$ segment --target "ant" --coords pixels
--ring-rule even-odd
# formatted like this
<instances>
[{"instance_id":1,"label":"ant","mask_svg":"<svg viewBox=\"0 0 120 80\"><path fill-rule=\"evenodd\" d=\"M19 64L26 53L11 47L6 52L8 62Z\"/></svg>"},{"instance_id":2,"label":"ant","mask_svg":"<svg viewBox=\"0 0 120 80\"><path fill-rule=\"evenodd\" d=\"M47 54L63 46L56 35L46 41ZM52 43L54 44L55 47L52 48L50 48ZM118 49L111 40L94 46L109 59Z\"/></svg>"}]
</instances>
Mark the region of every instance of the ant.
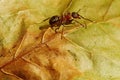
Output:
<instances>
[{"instance_id":1,"label":"ant","mask_svg":"<svg viewBox=\"0 0 120 80\"><path fill-rule=\"evenodd\" d=\"M66 25L72 24L73 20L74 21L78 23L82 26L85 27L85 26L76 20L74 19L83 19L87 20L91 22L94 22L92 20L85 18L79 14L78 15L79 10L78 12L74 12L70 13L70 12L63 14L65 15L60 16L56 15L51 17L49 20L49 24L50 24L52 29L54 28L52 27L57 27L55 30L56 33L58 28L59 29L61 25L65 26Z\"/></svg>"},{"instance_id":2,"label":"ant","mask_svg":"<svg viewBox=\"0 0 120 80\"><path fill-rule=\"evenodd\" d=\"M72 2L72 0L70 0L70 2L67 6L67 7L63 12L63 14L59 16L60 15L55 15L51 17L47 18L40 23L47 21L45 20L49 20L49 24L51 29L55 31L56 34L58 29L59 30L61 26L63 26L62 29L62 35L63 33L63 28L68 25L70 24L74 24L72 23L75 22L79 24L83 27L87 27L86 24L84 25L78 21L76 20L78 19L82 19L86 20L90 22L94 22L93 21L80 15L79 12L81 9L80 9L76 12L67 12L66 10L71 6ZM41 29L41 28L42 27L38 28ZM44 34L43 33L43 35L44 35Z\"/></svg>"},{"instance_id":3,"label":"ant","mask_svg":"<svg viewBox=\"0 0 120 80\"><path fill-rule=\"evenodd\" d=\"M79 11L82 9L80 9L76 12L70 12L72 13L68 12L67 12L70 7L71 7L73 0L70 0L66 7L66 8L63 12L61 16L57 15L55 15L46 19L41 22L43 22L49 19L49 24L52 30L54 30L56 33L58 29L59 31L60 26L63 26L62 31L63 33L63 29L66 25L73 24L73 20L74 21L79 24L83 27L86 27L86 24L84 25L75 19L83 19L88 21L93 22L93 21L84 17L79 14Z\"/></svg>"},{"instance_id":4,"label":"ant","mask_svg":"<svg viewBox=\"0 0 120 80\"><path fill-rule=\"evenodd\" d=\"M57 32L57 31L60 27L62 24L65 28L66 25L72 24L73 20L74 21L84 27L87 27L75 19L83 19L88 21L93 22L93 21L82 16L78 13L80 10L80 9L76 12L71 12L73 13L68 12L60 16L56 15L55 15L50 18L46 18L48 19L43 20L43 22L49 19L49 22L51 29L55 30L55 32ZM54 28L55 26L55 29Z\"/></svg>"}]
</instances>

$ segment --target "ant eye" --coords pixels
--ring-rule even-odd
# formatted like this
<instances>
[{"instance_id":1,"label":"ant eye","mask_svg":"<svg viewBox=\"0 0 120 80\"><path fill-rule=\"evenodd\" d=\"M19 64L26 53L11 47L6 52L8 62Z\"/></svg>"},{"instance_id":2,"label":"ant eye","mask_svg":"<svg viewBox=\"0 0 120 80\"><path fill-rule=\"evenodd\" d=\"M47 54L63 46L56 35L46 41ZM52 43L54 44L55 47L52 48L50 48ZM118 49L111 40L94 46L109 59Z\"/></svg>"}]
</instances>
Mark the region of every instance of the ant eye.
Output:
<instances>
[{"instance_id":1,"label":"ant eye","mask_svg":"<svg viewBox=\"0 0 120 80\"><path fill-rule=\"evenodd\" d=\"M72 12L72 17L75 18L79 18L79 14L76 12Z\"/></svg>"}]
</instances>

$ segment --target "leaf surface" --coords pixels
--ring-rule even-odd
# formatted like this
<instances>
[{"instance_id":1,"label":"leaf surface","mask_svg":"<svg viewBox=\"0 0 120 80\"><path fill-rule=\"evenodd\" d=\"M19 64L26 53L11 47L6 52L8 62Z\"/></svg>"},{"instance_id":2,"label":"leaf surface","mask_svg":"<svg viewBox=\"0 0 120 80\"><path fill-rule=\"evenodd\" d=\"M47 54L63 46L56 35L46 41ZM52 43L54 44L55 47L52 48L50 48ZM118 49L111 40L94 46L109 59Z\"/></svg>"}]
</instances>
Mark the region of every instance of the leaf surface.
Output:
<instances>
[{"instance_id":1,"label":"leaf surface","mask_svg":"<svg viewBox=\"0 0 120 80\"><path fill-rule=\"evenodd\" d=\"M120 0L92 0L88 1L82 0L74 0L70 3L71 0L61 1L63 0L30 0L32 1L24 0L18 0L20 1L12 0L11 1L5 0L1 0L0 3L0 70L1 68L0 77L3 80L34 80L32 79L39 80L95 80L120 80L120 67L119 63L120 57L120 40L119 36L120 32L120 13L119 9L120 5ZM83 19L77 20L83 24L86 23L87 25L87 29L83 28L78 24L73 25L70 27L65 27L64 34L61 39L61 33L56 33L48 27L50 27L48 21L42 22L44 20L54 15L61 15L64 11L68 11L72 12L77 10L81 9L79 13L81 15L84 17L94 21L95 22L90 22ZM41 44L42 40L44 40L45 44ZM43 27L47 29L38 29Z\"/></svg>"}]
</instances>

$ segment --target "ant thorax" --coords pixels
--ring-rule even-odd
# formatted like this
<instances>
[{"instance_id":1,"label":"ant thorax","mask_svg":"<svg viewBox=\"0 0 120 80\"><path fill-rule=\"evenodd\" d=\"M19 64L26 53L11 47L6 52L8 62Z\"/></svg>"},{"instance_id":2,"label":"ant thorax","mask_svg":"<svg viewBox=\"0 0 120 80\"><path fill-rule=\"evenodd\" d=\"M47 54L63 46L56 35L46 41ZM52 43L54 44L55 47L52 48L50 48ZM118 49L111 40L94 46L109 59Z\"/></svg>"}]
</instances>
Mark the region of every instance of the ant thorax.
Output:
<instances>
[{"instance_id":1,"label":"ant thorax","mask_svg":"<svg viewBox=\"0 0 120 80\"><path fill-rule=\"evenodd\" d=\"M68 13L63 14L61 17L61 21L63 25L71 24L71 23L73 20L72 14L68 12Z\"/></svg>"}]
</instances>

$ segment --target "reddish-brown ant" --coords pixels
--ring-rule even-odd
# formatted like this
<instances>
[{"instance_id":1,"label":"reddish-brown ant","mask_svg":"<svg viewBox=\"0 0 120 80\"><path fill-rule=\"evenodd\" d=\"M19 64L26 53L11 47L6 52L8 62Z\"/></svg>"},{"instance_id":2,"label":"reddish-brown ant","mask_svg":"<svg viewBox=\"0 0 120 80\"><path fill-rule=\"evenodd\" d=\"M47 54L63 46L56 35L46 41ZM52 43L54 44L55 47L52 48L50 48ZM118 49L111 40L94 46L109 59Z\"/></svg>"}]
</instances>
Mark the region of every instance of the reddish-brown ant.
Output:
<instances>
[{"instance_id":1,"label":"reddish-brown ant","mask_svg":"<svg viewBox=\"0 0 120 80\"><path fill-rule=\"evenodd\" d=\"M49 24L50 24L52 29L54 28L52 27L57 27L55 30L55 31L60 28L61 25L65 26L66 25L72 24L73 20L74 21L78 23L82 26L84 27L85 26L76 20L77 19L84 19L89 21L92 22L92 20L85 18L82 16L77 13L79 12L75 12L69 13L70 12L63 14L65 15L60 16L56 15L51 17L49 20Z\"/></svg>"},{"instance_id":2,"label":"reddish-brown ant","mask_svg":"<svg viewBox=\"0 0 120 80\"><path fill-rule=\"evenodd\" d=\"M49 19L49 24L52 30L54 30L56 33L58 29L59 31L60 26L62 26L63 25L61 37L62 38L63 33L63 29L65 26L73 23L73 21L79 24L83 27L85 27L87 26L83 24L76 20L77 19L83 19L88 21L93 22L93 21L82 16L78 13L80 10L76 11L78 12L74 12L70 13L70 12L65 13L62 15L61 16L55 15L50 18L48 18L43 21L45 21ZM43 33L43 35L44 35L44 34Z\"/></svg>"},{"instance_id":3,"label":"reddish-brown ant","mask_svg":"<svg viewBox=\"0 0 120 80\"><path fill-rule=\"evenodd\" d=\"M93 21L82 16L77 12L81 11L79 10L76 12L71 12L73 13L68 12L60 16L56 15L51 17L52 18L48 18L42 21L45 21L49 19L49 23L51 28L56 31L54 32L57 32L57 28L58 30L62 24L64 26L67 25L72 24L73 20L74 21L80 24L81 26L85 27L87 27L75 19L83 19L88 21L93 22ZM54 28L55 26L55 30Z\"/></svg>"},{"instance_id":4,"label":"reddish-brown ant","mask_svg":"<svg viewBox=\"0 0 120 80\"><path fill-rule=\"evenodd\" d=\"M66 9L64 10L62 15L61 16L57 15L55 15L42 21L43 22L47 20L49 20L49 24L52 30L54 30L56 33L58 29L59 31L60 26L63 26L62 31L62 35L63 33L63 29L66 25L73 24L73 22L75 22L79 24L83 27L86 27L86 23L85 25L81 23L78 21L77 20L77 19L81 19L86 20L92 22L93 22L93 21L84 17L79 14L80 9L76 12L70 12L72 13L68 12L67 11L70 6L71 6L72 2L72 0L70 0L70 3L68 4ZM41 30L41 27L40 28Z\"/></svg>"},{"instance_id":5,"label":"reddish-brown ant","mask_svg":"<svg viewBox=\"0 0 120 80\"><path fill-rule=\"evenodd\" d=\"M57 31L60 27L61 25L65 26L70 24L74 24L72 23L75 22L79 24L83 27L86 27L86 25L84 25L75 19L83 19L88 21L93 22L93 21L84 17L79 14L80 9L76 12L71 12L73 13L67 12L70 7L71 7L73 0L69 0L69 2L66 7L66 8L63 12L61 16L55 15L51 17L44 20L43 21L43 22L49 19L49 23L51 28L56 32L57 32ZM62 28L62 30L63 30L63 29Z\"/></svg>"}]
</instances>

